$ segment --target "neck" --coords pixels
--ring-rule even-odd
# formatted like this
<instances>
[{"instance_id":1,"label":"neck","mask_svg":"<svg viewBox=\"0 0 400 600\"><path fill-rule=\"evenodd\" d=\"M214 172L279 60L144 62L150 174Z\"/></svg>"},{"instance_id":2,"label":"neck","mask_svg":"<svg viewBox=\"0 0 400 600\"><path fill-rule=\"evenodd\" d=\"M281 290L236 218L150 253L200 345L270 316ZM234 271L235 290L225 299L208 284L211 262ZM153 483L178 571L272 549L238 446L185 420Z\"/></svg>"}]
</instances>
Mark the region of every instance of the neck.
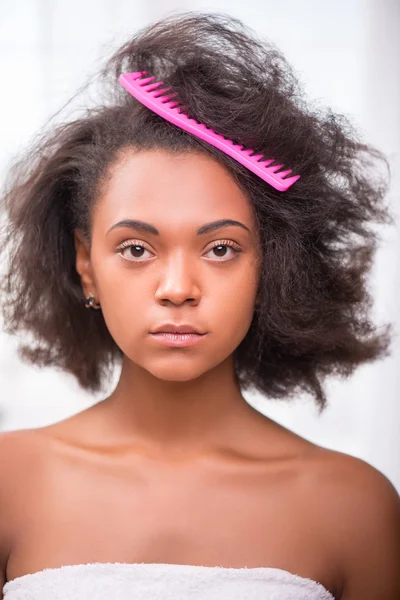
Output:
<instances>
[{"instance_id":1,"label":"neck","mask_svg":"<svg viewBox=\"0 0 400 600\"><path fill-rule=\"evenodd\" d=\"M107 415L107 426L118 432L119 439L125 436L150 450L164 454L181 452L197 454L226 445L237 436L239 424L243 425L255 412L243 397L235 377L232 356L225 361L205 374L189 381L168 381L159 379L146 370L126 359L124 360L119 381L113 393L101 403Z\"/></svg>"}]
</instances>

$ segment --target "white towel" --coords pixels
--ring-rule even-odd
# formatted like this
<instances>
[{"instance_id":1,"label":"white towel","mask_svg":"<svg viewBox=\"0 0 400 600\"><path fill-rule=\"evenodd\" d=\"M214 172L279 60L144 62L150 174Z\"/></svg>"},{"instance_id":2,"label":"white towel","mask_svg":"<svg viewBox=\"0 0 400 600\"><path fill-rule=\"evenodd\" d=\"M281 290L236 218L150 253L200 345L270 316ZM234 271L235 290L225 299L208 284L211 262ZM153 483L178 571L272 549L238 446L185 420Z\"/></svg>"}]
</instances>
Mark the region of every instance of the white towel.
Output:
<instances>
[{"instance_id":1,"label":"white towel","mask_svg":"<svg viewBox=\"0 0 400 600\"><path fill-rule=\"evenodd\" d=\"M4 600L250 600L334 600L332 594L316 581L299 576L284 570L270 567L246 568L234 568L155 563L89 563L45 569L35 573L21 576L7 582L3 588Z\"/></svg>"}]
</instances>

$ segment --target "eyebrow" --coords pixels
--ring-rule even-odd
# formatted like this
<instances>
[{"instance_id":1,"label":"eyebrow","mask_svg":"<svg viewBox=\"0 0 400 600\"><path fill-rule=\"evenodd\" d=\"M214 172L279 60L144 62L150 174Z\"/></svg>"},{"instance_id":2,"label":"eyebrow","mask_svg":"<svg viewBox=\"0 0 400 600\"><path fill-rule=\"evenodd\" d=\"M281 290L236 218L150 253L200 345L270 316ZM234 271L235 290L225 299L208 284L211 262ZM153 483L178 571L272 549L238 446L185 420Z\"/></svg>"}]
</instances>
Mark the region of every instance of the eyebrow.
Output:
<instances>
[{"instance_id":1,"label":"eyebrow","mask_svg":"<svg viewBox=\"0 0 400 600\"><path fill-rule=\"evenodd\" d=\"M150 234L159 236L160 232L152 225L144 221L129 219L124 219L114 224L107 232L107 234L117 228L126 227ZM198 228L195 235L203 235L224 227L233 226L241 227L251 233L250 229L245 225L238 221L230 219L222 219L207 223Z\"/></svg>"}]
</instances>

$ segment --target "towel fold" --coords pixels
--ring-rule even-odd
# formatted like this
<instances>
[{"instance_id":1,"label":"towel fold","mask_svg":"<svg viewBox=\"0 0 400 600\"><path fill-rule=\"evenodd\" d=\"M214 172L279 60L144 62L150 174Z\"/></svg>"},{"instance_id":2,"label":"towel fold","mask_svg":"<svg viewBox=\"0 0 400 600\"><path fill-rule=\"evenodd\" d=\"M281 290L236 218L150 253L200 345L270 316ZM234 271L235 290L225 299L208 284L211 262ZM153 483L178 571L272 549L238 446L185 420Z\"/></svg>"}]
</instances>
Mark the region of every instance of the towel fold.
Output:
<instances>
[{"instance_id":1,"label":"towel fold","mask_svg":"<svg viewBox=\"0 0 400 600\"><path fill-rule=\"evenodd\" d=\"M294 574L284 570L270 567L246 568L209 567L203 566L154 563L88 563L47 569L10 580L3 588L4 600L177 600L334 600L332 594L320 583Z\"/></svg>"}]
</instances>

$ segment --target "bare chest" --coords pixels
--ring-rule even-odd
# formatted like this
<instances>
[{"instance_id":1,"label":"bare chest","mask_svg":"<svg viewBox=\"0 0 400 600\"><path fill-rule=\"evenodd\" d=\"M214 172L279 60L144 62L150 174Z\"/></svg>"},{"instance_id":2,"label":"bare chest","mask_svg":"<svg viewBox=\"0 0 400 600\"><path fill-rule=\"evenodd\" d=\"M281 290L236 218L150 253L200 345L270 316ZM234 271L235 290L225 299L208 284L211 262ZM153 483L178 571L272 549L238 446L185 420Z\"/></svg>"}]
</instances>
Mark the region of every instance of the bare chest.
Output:
<instances>
[{"instance_id":1,"label":"bare chest","mask_svg":"<svg viewBox=\"0 0 400 600\"><path fill-rule=\"evenodd\" d=\"M7 579L61 565L93 562L166 563L232 567L276 567L320 582L328 589L333 590L335 574L317 503L307 492L299 469L292 464L278 465L213 465L206 462L197 464L171 464L164 462L127 461L109 462L68 460L56 468L43 471L35 486L31 486L29 501L20 504L14 543L7 569Z\"/></svg>"}]
</instances>

